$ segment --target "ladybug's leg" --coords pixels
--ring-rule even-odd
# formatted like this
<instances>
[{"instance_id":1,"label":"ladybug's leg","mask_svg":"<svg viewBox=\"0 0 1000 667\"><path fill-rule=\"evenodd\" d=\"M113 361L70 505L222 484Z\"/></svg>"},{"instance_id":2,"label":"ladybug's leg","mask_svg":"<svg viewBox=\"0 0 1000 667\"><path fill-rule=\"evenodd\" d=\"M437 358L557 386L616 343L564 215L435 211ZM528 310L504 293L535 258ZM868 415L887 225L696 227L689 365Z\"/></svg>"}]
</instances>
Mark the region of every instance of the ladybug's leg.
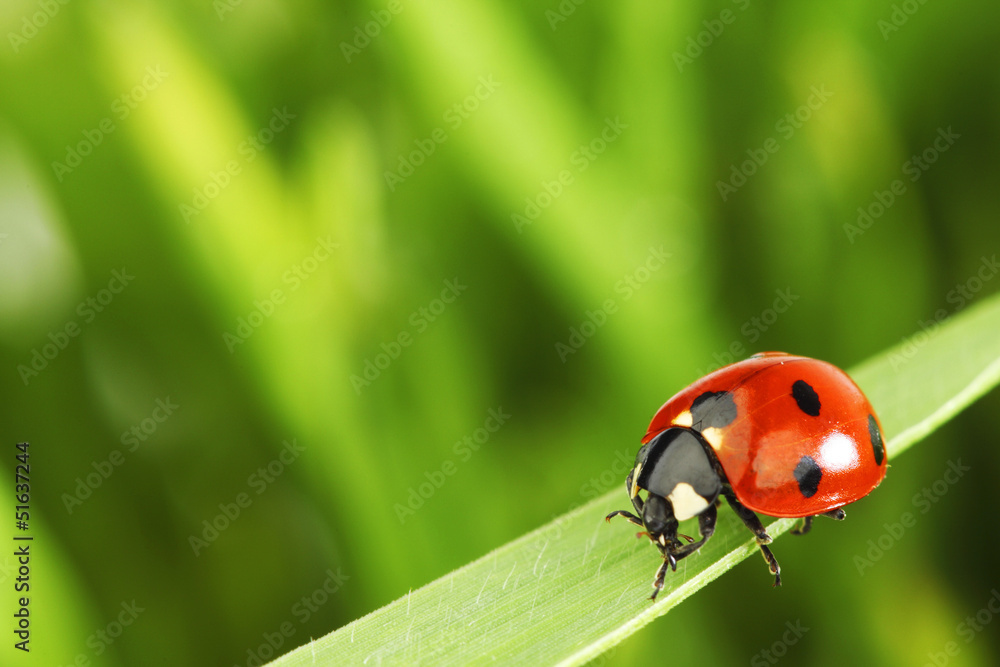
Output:
<instances>
[{"instance_id":1,"label":"ladybug's leg","mask_svg":"<svg viewBox=\"0 0 1000 667\"><path fill-rule=\"evenodd\" d=\"M766 545L771 543L772 539L767 533L765 528L755 513L747 508L739 502L730 488L724 488L723 493L736 514L754 534L758 545L765 560L768 564L770 572L775 576L774 587L781 586L780 567L774 555Z\"/></svg>"},{"instance_id":2,"label":"ladybug's leg","mask_svg":"<svg viewBox=\"0 0 1000 667\"><path fill-rule=\"evenodd\" d=\"M645 527L640 517L642 516L644 503L637 493L635 496L631 496L634 468L627 477L626 482L626 488L638 516L634 515L627 511L621 510L610 513L606 517L606 521L610 521L615 516L621 515L634 524L641 527Z\"/></svg>"},{"instance_id":3,"label":"ladybug's leg","mask_svg":"<svg viewBox=\"0 0 1000 667\"><path fill-rule=\"evenodd\" d=\"M717 516L716 506L713 504L699 515L699 528L701 535L701 539L691 544L685 545L671 551L672 555L678 561L698 550L714 533Z\"/></svg>"},{"instance_id":4,"label":"ladybug's leg","mask_svg":"<svg viewBox=\"0 0 1000 667\"><path fill-rule=\"evenodd\" d=\"M811 529L813 520L815 517L815 515L811 515L803 518L803 521L801 525L793 529L790 533L797 535L804 535L808 533Z\"/></svg>"},{"instance_id":5,"label":"ladybug's leg","mask_svg":"<svg viewBox=\"0 0 1000 667\"><path fill-rule=\"evenodd\" d=\"M649 599L654 600L659 592L663 587L667 569L676 570L677 560L674 554L681 545L678 540L677 531L679 523L674 514L670 501L658 495L650 493L644 505L643 522L647 528L649 537L656 545L660 551L663 558L663 562L658 569L653 582L653 593Z\"/></svg>"},{"instance_id":6,"label":"ladybug's leg","mask_svg":"<svg viewBox=\"0 0 1000 667\"><path fill-rule=\"evenodd\" d=\"M676 560L672 560L672 558L665 555L665 559L658 569L653 584L653 592L649 599L654 602L660 590L664 587L665 578L668 567L676 570Z\"/></svg>"},{"instance_id":7,"label":"ladybug's leg","mask_svg":"<svg viewBox=\"0 0 1000 667\"><path fill-rule=\"evenodd\" d=\"M717 516L716 506L713 504L699 516L699 527L702 537L698 542L680 546L675 537L671 538L671 534L665 534L666 547L659 544L664 560L657 571L653 585L654 591L649 600L654 600L664 586L665 578L668 567L672 570L676 571L677 562L685 557L698 550L714 533ZM676 520L674 520L672 530L668 529L667 533L672 533L676 537Z\"/></svg>"},{"instance_id":8,"label":"ladybug's leg","mask_svg":"<svg viewBox=\"0 0 1000 667\"><path fill-rule=\"evenodd\" d=\"M804 517L802 525L792 530L792 534L799 535L804 535L810 531L813 519L817 516L825 516L840 521L846 519L846 513L841 507L827 512L815 515Z\"/></svg>"},{"instance_id":9,"label":"ladybug's leg","mask_svg":"<svg viewBox=\"0 0 1000 667\"><path fill-rule=\"evenodd\" d=\"M636 516L627 511L622 510L618 510L611 513L606 516L606 521L610 521L613 517L618 516L622 516L632 523L640 527L644 527L644 525L639 517Z\"/></svg>"}]
</instances>

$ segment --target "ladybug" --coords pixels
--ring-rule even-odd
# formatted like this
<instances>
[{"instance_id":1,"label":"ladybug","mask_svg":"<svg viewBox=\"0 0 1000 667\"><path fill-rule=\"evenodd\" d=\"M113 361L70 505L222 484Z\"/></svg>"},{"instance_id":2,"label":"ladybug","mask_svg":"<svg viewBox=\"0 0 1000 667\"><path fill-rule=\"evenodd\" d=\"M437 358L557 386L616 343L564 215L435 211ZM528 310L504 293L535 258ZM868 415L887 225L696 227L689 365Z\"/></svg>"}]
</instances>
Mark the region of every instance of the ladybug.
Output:
<instances>
[{"instance_id":1,"label":"ladybug","mask_svg":"<svg viewBox=\"0 0 1000 667\"><path fill-rule=\"evenodd\" d=\"M677 562L700 549L714 533L721 494L754 536L774 578L774 586L781 586L780 566L768 546L772 539L756 514L804 519L792 533L805 535L818 515L844 520L844 506L869 494L885 477L887 462L881 426L867 398L845 372L824 361L778 352L764 352L717 370L673 396L655 413L626 481L627 492L637 514L621 510L608 514L607 520L619 515L640 526L664 557L654 579L652 601L663 587L667 568L676 571ZM700 541L678 533L679 521L698 517Z\"/></svg>"}]
</instances>

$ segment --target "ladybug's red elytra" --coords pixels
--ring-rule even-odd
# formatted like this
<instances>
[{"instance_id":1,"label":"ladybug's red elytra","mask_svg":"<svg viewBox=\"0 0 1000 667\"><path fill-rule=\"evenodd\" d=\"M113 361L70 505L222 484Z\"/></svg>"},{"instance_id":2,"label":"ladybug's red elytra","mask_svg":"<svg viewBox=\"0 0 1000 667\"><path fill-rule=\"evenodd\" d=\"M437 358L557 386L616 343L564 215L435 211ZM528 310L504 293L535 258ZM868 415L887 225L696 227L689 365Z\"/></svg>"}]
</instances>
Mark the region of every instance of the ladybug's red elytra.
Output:
<instances>
[{"instance_id":1,"label":"ladybug's red elytra","mask_svg":"<svg viewBox=\"0 0 1000 667\"><path fill-rule=\"evenodd\" d=\"M776 517L804 518L794 534L808 533L814 517L821 515L840 520L845 518L844 506L866 496L884 479L887 461L880 423L867 398L845 372L824 361L778 352L764 352L720 369L704 377L672 397L655 413L626 481L626 489L637 514L619 510L607 515L607 521L618 514L642 528L664 557L653 582L653 600L663 587L667 569L676 570L676 562L700 549L714 532L721 495L753 533L778 587L781 583L780 566L767 545L772 541L755 512ZM678 539L679 522L697 516L702 539L684 544Z\"/></svg>"}]
</instances>

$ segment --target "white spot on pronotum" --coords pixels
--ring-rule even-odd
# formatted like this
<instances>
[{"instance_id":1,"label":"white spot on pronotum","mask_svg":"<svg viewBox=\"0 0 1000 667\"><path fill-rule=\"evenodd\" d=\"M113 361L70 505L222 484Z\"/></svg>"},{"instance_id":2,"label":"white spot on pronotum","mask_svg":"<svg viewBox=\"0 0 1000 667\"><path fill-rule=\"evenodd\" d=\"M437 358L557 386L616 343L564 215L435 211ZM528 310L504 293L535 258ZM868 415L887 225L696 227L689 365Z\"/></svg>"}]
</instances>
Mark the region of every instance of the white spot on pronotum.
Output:
<instances>
[{"instance_id":1,"label":"white spot on pronotum","mask_svg":"<svg viewBox=\"0 0 1000 667\"><path fill-rule=\"evenodd\" d=\"M636 464L632 473L632 487L629 491L631 497L633 498L637 496L639 492L638 481L643 465L641 461Z\"/></svg>"},{"instance_id":2,"label":"white spot on pronotum","mask_svg":"<svg viewBox=\"0 0 1000 667\"><path fill-rule=\"evenodd\" d=\"M712 447L713 449L717 451L721 449L723 441L723 434L722 429L715 427L709 427L702 430L702 434Z\"/></svg>"},{"instance_id":3,"label":"white spot on pronotum","mask_svg":"<svg viewBox=\"0 0 1000 667\"><path fill-rule=\"evenodd\" d=\"M673 424L677 426L687 427L691 427L693 423L693 419L692 415L690 411L685 411L673 419Z\"/></svg>"},{"instance_id":4,"label":"white spot on pronotum","mask_svg":"<svg viewBox=\"0 0 1000 667\"><path fill-rule=\"evenodd\" d=\"M668 496L673 508L675 517L679 522L693 517L699 514L707 508L709 504L705 498L698 494L690 484L682 482L676 485L672 492Z\"/></svg>"}]
</instances>

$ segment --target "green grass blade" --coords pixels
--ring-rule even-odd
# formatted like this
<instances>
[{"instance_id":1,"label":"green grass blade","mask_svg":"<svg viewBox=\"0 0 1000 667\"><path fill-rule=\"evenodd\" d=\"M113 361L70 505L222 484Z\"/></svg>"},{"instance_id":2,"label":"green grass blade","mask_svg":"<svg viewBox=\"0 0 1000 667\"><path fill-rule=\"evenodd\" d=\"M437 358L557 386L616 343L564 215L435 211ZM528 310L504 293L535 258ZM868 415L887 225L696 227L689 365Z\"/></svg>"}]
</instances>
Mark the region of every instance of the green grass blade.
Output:
<instances>
[{"instance_id":1,"label":"green grass blade","mask_svg":"<svg viewBox=\"0 0 1000 667\"><path fill-rule=\"evenodd\" d=\"M730 511L722 511L715 536L697 554L681 563L654 605L647 600L650 580L660 557L644 540L629 539L633 530L625 524L607 525L603 518L607 512L623 507L624 490L615 490L360 619L275 661L272 665L357 664L542 664L579 665L597 656L668 611L757 550L747 531ZM1000 382L1000 298L995 298L944 321L934 330L913 337L851 371L878 410L888 436L889 461ZM784 519L771 522L769 530L775 538L793 526L796 520Z\"/></svg>"}]
</instances>

